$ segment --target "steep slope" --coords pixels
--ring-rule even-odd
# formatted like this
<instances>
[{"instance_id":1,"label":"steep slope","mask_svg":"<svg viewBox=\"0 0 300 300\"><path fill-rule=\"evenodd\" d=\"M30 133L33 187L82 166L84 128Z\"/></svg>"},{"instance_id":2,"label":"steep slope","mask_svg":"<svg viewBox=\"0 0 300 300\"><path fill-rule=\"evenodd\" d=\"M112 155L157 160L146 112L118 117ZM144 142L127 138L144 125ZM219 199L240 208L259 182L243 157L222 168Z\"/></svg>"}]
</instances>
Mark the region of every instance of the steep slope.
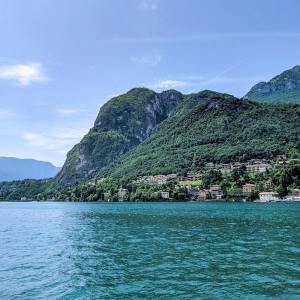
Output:
<instances>
[{"instance_id":1,"label":"steep slope","mask_svg":"<svg viewBox=\"0 0 300 300\"><path fill-rule=\"evenodd\" d=\"M94 126L79 144L75 145L73 149L68 153L66 162L61 171L56 178L56 183L61 185L72 184L78 181L83 180L104 169L112 162L132 148L146 139L150 134L152 129L169 115L183 98L182 94L176 91L172 90L161 93L156 93L150 90L142 88L136 88L123 95L113 98L104 105L102 107L95 122Z\"/></svg>"},{"instance_id":2,"label":"steep slope","mask_svg":"<svg viewBox=\"0 0 300 300\"><path fill-rule=\"evenodd\" d=\"M250 91L244 96L245 99L249 99L262 102L275 103L300 103L300 66L295 66L294 68L290 69L275 77L268 82L261 82L252 87Z\"/></svg>"},{"instance_id":3,"label":"steep slope","mask_svg":"<svg viewBox=\"0 0 300 300\"><path fill-rule=\"evenodd\" d=\"M114 164L106 174L101 174L126 182L142 175L159 174L187 171L195 171L209 161L217 162L244 161L254 158L265 158L269 159L286 152L295 147L300 149L300 105L275 105L258 103L246 100L242 101L232 96L206 91L187 96L183 102L179 105L174 114L156 127L149 138L122 157L120 161Z\"/></svg>"},{"instance_id":4,"label":"steep slope","mask_svg":"<svg viewBox=\"0 0 300 300\"><path fill-rule=\"evenodd\" d=\"M22 159L11 157L0 157L0 181L7 181L27 179L41 179L54 177L59 171L61 169L57 167L48 162L40 161L32 159Z\"/></svg>"}]
</instances>

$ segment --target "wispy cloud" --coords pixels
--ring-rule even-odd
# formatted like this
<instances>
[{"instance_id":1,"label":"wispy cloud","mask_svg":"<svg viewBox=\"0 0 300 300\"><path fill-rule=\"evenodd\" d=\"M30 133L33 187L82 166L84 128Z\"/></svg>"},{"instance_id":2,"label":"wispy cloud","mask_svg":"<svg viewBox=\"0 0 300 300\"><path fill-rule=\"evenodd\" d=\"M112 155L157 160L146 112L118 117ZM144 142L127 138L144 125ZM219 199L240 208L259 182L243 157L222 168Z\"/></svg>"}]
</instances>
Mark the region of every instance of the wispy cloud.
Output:
<instances>
[{"instance_id":1,"label":"wispy cloud","mask_svg":"<svg viewBox=\"0 0 300 300\"><path fill-rule=\"evenodd\" d=\"M35 150L40 150L53 151L57 153L65 153L70 150L72 146L80 140L87 131L85 130L66 129L62 130L62 129L54 132L50 134L42 134L38 132L27 132L23 134L22 138L27 141L30 146L35 148Z\"/></svg>"},{"instance_id":2,"label":"wispy cloud","mask_svg":"<svg viewBox=\"0 0 300 300\"><path fill-rule=\"evenodd\" d=\"M144 10L153 10L151 11L158 9L159 4L160 0L140 0L138 7L139 9Z\"/></svg>"},{"instance_id":3,"label":"wispy cloud","mask_svg":"<svg viewBox=\"0 0 300 300\"><path fill-rule=\"evenodd\" d=\"M69 108L57 108L56 111L60 116L66 117L68 116L72 116L81 112L82 112L82 110Z\"/></svg>"},{"instance_id":4,"label":"wispy cloud","mask_svg":"<svg viewBox=\"0 0 300 300\"><path fill-rule=\"evenodd\" d=\"M151 53L153 54L149 54L138 56L131 56L130 59L133 63L137 64L142 65L153 67L157 66L162 60L163 59L163 55L160 53Z\"/></svg>"},{"instance_id":5,"label":"wispy cloud","mask_svg":"<svg viewBox=\"0 0 300 300\"><path fill-rule=\"evenodd\" d=\"M17 82L18 83L23 86L27 86L35 82L44 82L49 80L49 77L45 74L42 66L41 63L37 62L30 62L32 63L24 64L20 64L4 65L0 66L0 79L12 80Z\"/></svg>"},{"instance_id":6,"label":"wispy cloud","mask_svg":"<svg viewBox=\"0 0 300 300\"><path fill-rule=\"evenodd\" d=\"M192 86L194 85L194 83L189 81L174 80L168 79L169 80L164 80L156 82L155 84L151 85L152 88L161 89L165 89L182 88Z\"/></svg>"}]
</instances>

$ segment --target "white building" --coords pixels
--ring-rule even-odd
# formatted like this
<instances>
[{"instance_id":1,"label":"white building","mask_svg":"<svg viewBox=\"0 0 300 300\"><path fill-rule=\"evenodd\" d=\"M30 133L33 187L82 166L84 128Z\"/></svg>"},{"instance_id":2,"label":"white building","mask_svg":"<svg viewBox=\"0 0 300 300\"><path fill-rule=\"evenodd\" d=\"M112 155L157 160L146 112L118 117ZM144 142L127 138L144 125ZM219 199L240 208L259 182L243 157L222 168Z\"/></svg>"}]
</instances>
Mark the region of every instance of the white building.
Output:
<instances>
[{"instance_id":1,"label":"white building","mask_svg":"<svg viewBox=\"0 0 300 300\"><path fill-rule=\"evenodd\" d=\"M275 192L260 192L259 195L259 202L266 202L279 200L279 194Z\"/></svg>"},{"instance_id":2,"label":"white building","mask_svg":"<svg viewBox=\"0 0 300 300\"><path fill-rule=\"evenodd\" d=\"M246 165L246 171L249 173L255 172L262 173L266 172L266 171L271 169L271 165L263 163L258 164Z\"/></svg>"}]
</instances>

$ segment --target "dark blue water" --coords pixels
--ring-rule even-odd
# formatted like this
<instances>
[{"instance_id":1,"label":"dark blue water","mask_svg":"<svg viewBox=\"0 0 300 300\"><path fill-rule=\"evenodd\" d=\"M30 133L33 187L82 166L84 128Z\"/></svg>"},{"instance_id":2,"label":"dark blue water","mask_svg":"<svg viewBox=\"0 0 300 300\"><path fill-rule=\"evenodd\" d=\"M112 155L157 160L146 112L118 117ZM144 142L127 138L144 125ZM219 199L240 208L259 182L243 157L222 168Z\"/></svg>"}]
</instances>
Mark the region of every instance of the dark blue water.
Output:
<instances>
[{"instance_id":1,"label":"dark blue water","mask_svg":"<svg viewBox=\"0 0 300 300\"><path fill-rule=\"evenodd\" d=\"M274 203L270 204L216 203L142 203L133 204L119 203L104 204L96 203L33 203L0 203L0 299L159 299L300 299L300 204Z\"/></svg>"}]
</instances>

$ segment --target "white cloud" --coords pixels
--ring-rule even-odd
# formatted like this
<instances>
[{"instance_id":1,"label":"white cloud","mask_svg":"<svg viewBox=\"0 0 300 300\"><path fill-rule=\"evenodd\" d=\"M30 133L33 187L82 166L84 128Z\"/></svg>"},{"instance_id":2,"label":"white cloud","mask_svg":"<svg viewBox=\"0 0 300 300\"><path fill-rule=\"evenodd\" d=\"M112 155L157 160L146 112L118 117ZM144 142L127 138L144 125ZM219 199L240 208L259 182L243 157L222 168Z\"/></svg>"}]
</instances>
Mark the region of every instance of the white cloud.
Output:
<instances>
[{"instance_id":1,"label":"white cloud","mask_svg":"<svg viewBox=\"0 0 300 300\"><path fill-rule=\"evenodd\" d=\"M79 110L70 108L59 108L56 110L59 115L64 116L71 116L76 114L82 111L83 110Z\"/></svg>"},{"instance_id":2,"label":"white cloud","mask_svg":"<svg viewBox=\"0 0 300 300\"><path fill-rule=\"evenodd\" d=\"M50 134L43 134L36 132L28 132L23 134L22 138L27 141L29 145L33 147L37 150L51 151L55 151L57 153L64 154L73 147L75 143L79 142L80 140L87 131L88 130L63 129L65 130L57 130Z\"/></svg>"},{"instance_id":3,"label":"white cloud","mask_svg":"<svg viewBox=\"0 0 300 300\"><path fill-rule=\"evenodd\" d=\"M193 83L188 81L174 80L163 80L156 83L151 87L161 89L167 89L180 88L192 86L195 84Z\"/></svg>"},{"instance_id":4,"label":"white cloud","mask_svg":"<svg viewBox=\"0 0 300 300\"><path fill-rule=\"evenodd\" d=\"M4 79L17 81L20 85L25 86L27 86L35 82L44 82L49 80L49 79L45 74L42 67L41 63L37 62L33 62L31 63L26 64L22 64L4 65L0 66L0 79Z\"/></svg>"},{"instance_id":5,"label":"white cloud","mask_svg":"<svg viewBox=\"0 0 300 300\"><path fill-rule=\"evenodd\" d=\"M0 121L1 119L5 119L5 120L14 118L16 115L15 113L5 109L0 108Z\"/></svg>"},{"instance_id":6,"label":"white cloud","mask_svg":"<svg viewBox=\"0 0 300 300\"><path fill-rule=\"evenodd\" d=\"M137 64L144 65L148 66L153 67L157 66L162 60L164 55L157 53L153 54L140 56L131 56L130 59L132 62Z\"/></svg>"},{"instance_id":7,"label":"white cloud","mask_svg":"<svg viewBox=\"0 0 300 300\"><path fill-rule=\"evenodd\" d=\"M23 139L27 141L32 145L40 149L44 149L45 150L50 148L51 149L52 147L50 141L42 135L38 133L30 132L23 134Z\"/></svg>"},{"instance_id":8,"label":"white cloud","mask_svg":"<svg viewBox=\"0 0 300 300\"><path fill-rule=\"evenodd\" d=\"M152 10L152 11L157 9L159 4L159 0L141 0L138 6L139 9L146 10Z\"/></svg>"}]
</instances>

